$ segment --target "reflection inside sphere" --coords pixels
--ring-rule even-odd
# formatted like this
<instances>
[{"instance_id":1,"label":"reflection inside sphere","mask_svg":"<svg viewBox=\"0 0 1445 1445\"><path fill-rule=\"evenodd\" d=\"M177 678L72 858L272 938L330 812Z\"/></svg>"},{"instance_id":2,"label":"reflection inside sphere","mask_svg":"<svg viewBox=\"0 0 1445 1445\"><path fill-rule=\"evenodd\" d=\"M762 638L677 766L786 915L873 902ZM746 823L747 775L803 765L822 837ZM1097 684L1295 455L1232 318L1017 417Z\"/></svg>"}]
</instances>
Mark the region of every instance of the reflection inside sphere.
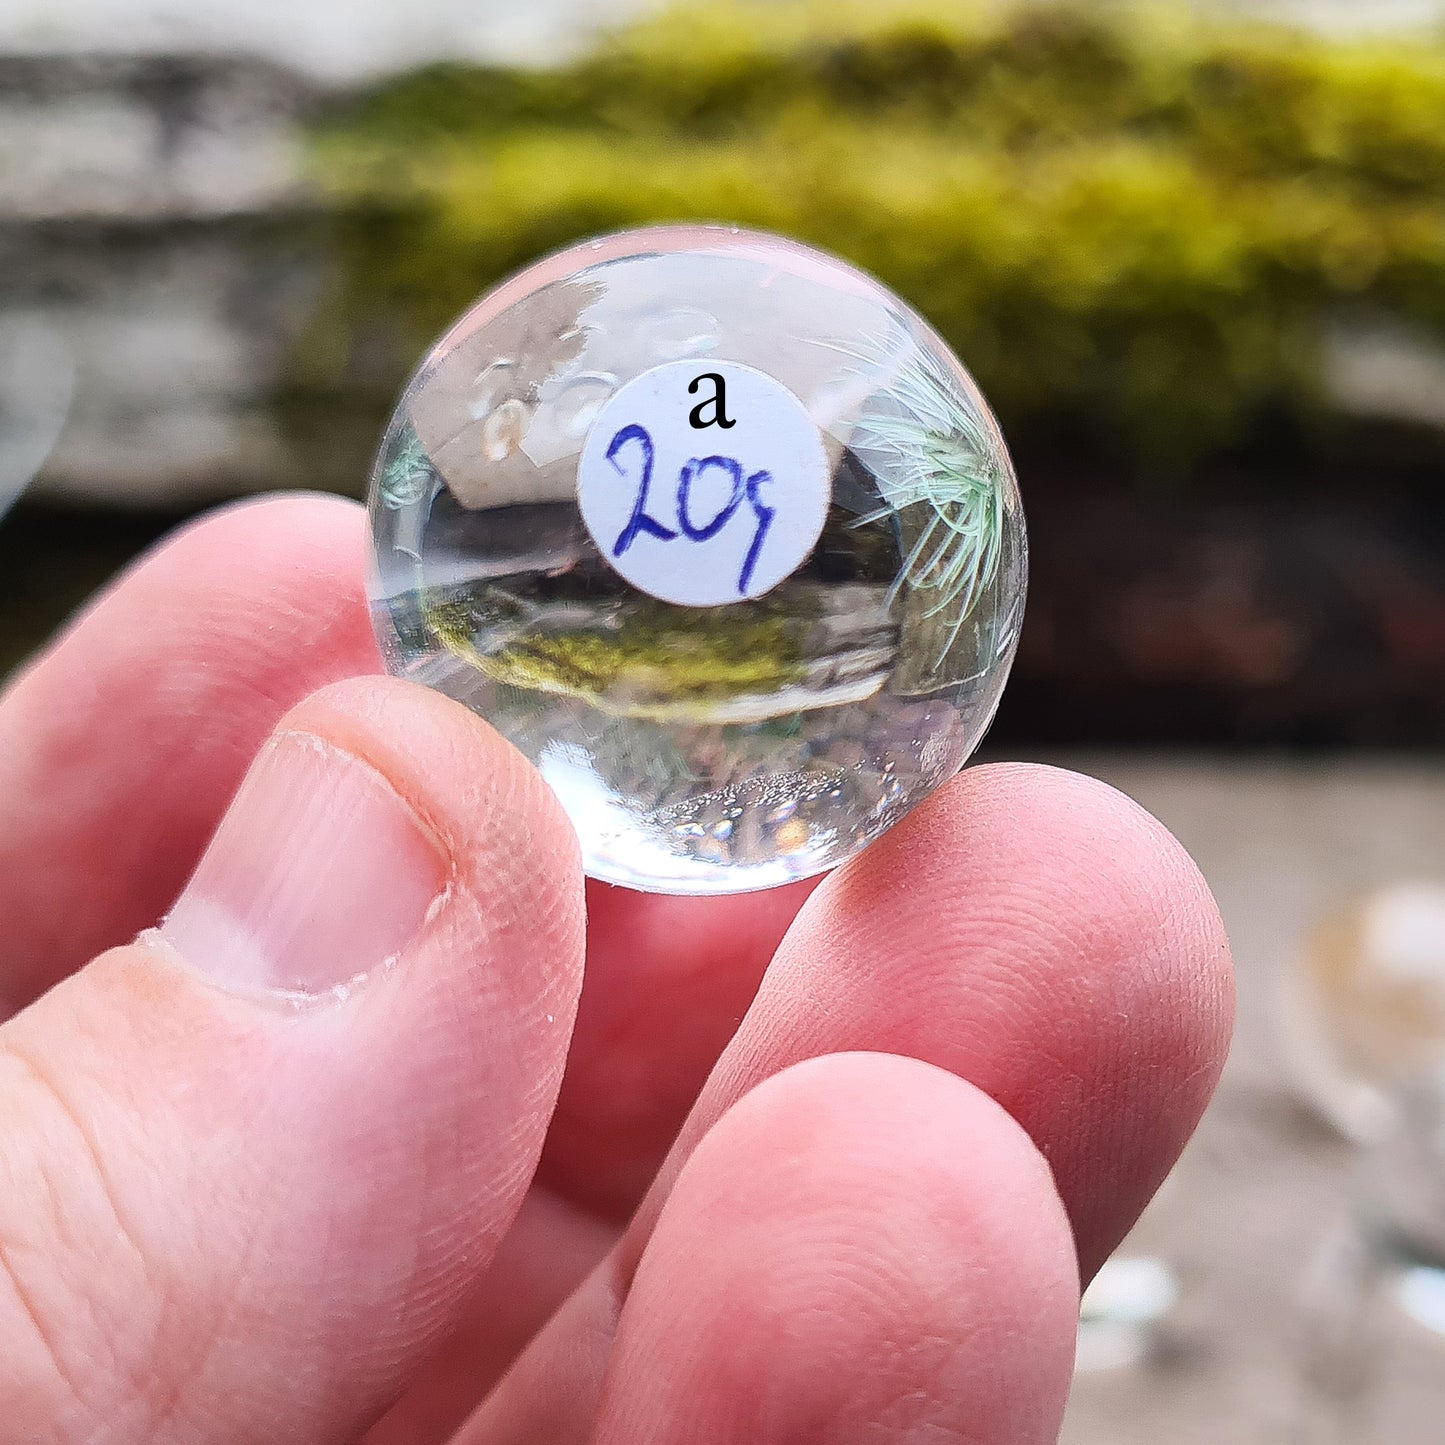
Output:
<instances>
[{"instance_id":1,"label":"reflection inside sphere","mask_svg":"<svg viewBox=\"0 0 1445 1445\"><path fill-rule=\"evenodd\" d=\"M372 481L373 614L390 668L453 696L488 720L539 767L574 821L592 875L638 888L704 894L765 887L816 873L851 856L952 775L976 745L997 704L1021 623L1027 557L1017 486L999 430L970 377L934 333L898 299L846 264L788 241L720 228L672 227L589 242L543 261L479 302L429 354L401 399L378 454ZM677 416L707 388L672 405L660 379L695 367L732 384L760 372L757 395L780 420L753 428L715 405L695 418L697 454L677 463L690 436ZM596 489L636 487L644 449L609 449L633 395L658 474L644 500ZM604 531L593 517L603 503L642 523ZM708 606L666 600L669 587L706 595ZM818 492L805 502L803 469L816 467Z\"/></svg>"}]
</instances>

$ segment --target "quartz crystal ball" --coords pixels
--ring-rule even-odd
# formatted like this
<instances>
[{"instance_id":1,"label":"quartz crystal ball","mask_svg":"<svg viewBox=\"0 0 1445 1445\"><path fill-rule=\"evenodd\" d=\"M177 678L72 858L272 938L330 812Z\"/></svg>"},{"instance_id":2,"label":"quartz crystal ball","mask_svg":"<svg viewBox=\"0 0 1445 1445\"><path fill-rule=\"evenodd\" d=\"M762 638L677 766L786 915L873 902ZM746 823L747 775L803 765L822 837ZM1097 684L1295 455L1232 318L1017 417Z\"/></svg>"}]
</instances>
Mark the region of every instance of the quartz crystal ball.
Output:
<instances>
[{"instance_id":1,"label":"quartz crystal ball","mask_svg":"<svg viewBox=\"0 0 1445 1445\"><path fill-rule=\"evenodd\" d=\"M592 876L652 891L710 895L760 888L815 874L855 854L954 774L980 739L996 707L1014 651L1024 604L1027 548L1016 482L998 426L968 373L928 325L877 282L833 257L777 237L720 227L680 226L630 232L578 245L535 264L475 304L431 350L401 397L374 464L370 504L375 550L371 589L375 623L390 670L444 691L485 718L537 765L572 818Z\"/></svg>"}]
</instances>

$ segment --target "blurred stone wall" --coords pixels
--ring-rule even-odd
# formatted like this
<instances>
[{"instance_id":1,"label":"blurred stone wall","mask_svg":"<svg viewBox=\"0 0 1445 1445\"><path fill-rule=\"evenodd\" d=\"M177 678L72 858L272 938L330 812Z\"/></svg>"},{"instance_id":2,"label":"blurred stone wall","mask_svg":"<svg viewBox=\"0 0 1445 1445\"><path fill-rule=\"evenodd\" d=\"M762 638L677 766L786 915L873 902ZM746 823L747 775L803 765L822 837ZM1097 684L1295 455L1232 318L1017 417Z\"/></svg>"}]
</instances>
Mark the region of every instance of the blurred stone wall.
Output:
<instances>
[{"instance_id":1,"label":"blurred stone wall","mask_svg":"<svg viewBox=\"0 0 1445 1445\"><path fill-rule=\"evenodd\" d=\"M176 509L230 494L298 484L360 490L366 444L343 417L301 416L306 406L287 394L287 364L327 275L325 226L306 185L300 122L333 89L443 56L541 61L582 45L601 24L621 24L649 0L310 0L211 0L11 0L0 8L0 513L34 474L36 496Z\"/></svg>"},{"instance_id":2,"label":"blurred stone wall","mask_svg":"<svg viewBox=\"0 0 1445 1445\"><path fill-rule=\"evenodd\" d=\"M274 0L170 8L99 0L17 0L0 15L0 510L35 472L37 496L176 508L239 492L301 484L360 490L379 403L375 396L308 398L291 388L288 366L329 275L326 221L307 185L301 123L339 85L442 53L551 55L576 46L602 22L620 23L648 0L540 0L534 5L429 0L310 6L287 28L294 7ZM1445 357L1431 340L1387 331L1342 328L1332 342L1329 382L1342 410L1445 427ZM1199 0L1253 13L1280 8L1333 23L1331 0ZM1374 21L1413 22L1441 8L1435 0L1363 7Z\"/></svg>"},{"instance_id":3,"label":"blurred stone wall","mask_svg":"<svg viewBox=\"0 0 1445 1445\"><path fill-rule=\"evenodd\" d=\"M312 99L311 88L295 75L263 62L200 57L12 57L0 59L0 390L14 427L43 425L36 408L65 411L41 484L51 494L145 504L294 482L300 465L284 435L273 403L286 358L311 305L324 265L302 176L296 125ZM39 363L53 372L52 396L38 395L32 368Z\"/></svg>"}]
</instances>

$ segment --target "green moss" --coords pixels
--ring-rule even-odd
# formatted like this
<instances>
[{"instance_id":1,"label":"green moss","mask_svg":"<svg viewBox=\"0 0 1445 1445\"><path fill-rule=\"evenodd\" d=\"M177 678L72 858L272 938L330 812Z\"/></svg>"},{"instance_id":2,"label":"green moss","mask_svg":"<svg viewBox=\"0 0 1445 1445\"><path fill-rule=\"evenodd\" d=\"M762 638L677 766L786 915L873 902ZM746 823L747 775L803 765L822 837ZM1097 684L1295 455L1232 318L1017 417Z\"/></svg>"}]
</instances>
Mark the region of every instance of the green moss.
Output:
<instances>
[{"instance_id":1,"label":"green moss","mask_svg":"<svg viewBox=\"0 0 1445 1445\"><path fill-rule=\"evenodd\" d=\"M706 613L638 598L616 611L614 626L550 630L523 622L516 601L493 590L479 597L453 597L426 605L426 622L442 645L497 682L523 689L574 696L609 712L637 716L705 715L711 703L732 701L740 694L768 695L800 680L805 669L798 653L798 619L772 600L730 608L727 627L712 626ZM496 650L478 648L478 636L508 623L517 623L512 636Z\"/></svg>"},{"instance_id":2,"label":"green moss","mask_svg":"<svg viewBox=\"0 0 1445 1445\"><path fill-rule=\"evenodd\" d=\"M871 4L691 5L614 38L564 70L534 72L441 68L390 83L331 115L316 135L318 169L341 211L346 284L306 353L312 382L333 381L383 323L398 330L400 351L414 354L479 292L536 255L586 234L658 220L708 217L767 227L824 245L872 271L921 308L965 358L1011 430L1068 424L1142 458L1179 464L1235 439L1267 408L1308 424L1323 415L1322 332L1339 312L1366 309L1445 333L1445 45L1347 43L1254 25L1209 26L1118 6Z\"/></svg>"}]
</instances>

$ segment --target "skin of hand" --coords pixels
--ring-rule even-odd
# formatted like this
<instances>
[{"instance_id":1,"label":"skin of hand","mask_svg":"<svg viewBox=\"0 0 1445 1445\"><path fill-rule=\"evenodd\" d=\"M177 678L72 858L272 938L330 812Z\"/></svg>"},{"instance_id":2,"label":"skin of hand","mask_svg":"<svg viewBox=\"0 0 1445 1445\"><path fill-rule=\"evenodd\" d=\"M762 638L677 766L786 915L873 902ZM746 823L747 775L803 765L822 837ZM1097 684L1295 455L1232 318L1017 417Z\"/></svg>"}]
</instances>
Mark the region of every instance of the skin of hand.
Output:
<instances>
[{"instance_id":1,"label":"skin of hand","mask_svg":"<svg viewBox=\"0 0 1445 1445\"><path fill-rule=\"evenodd\" d=\"M1119 1241L1188 1139L1221 1070L1233 1015L1228 947L1208 890L1182 848L1134 803L1096 781L1040 766L970 768L864 853L817 884L706 902L583 885L574 835L547 788L517 752L457 703L381 673L363 596L365 514L336 498L291 497L227 508L183 530L127 572L12 683L0 703L0 1426L5 1440L118 1445L235 1442L500 1445L1041 1445L1056 1438L1069 1382L1079 1286Z\"/></svg>"}]
</instances>

